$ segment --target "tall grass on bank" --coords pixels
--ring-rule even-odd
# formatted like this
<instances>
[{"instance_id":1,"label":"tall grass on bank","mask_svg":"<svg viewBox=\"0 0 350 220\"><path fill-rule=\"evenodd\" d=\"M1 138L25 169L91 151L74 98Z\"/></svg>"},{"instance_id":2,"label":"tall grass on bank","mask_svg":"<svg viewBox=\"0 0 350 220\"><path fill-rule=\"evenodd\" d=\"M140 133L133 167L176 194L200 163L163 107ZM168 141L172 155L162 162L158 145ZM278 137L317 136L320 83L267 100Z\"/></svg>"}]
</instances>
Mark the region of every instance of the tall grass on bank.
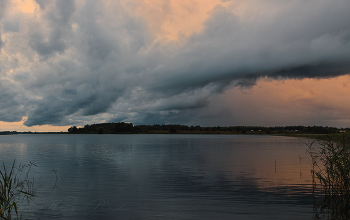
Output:
<instances>
[{"instance_id":1,"label":"tall grass on bank","mask_svg":"<svg viewBox=\"0 0 350 220\"><path fill-rule=\"evenodd\" d=\"M343 136L341 138L337 137L329 137L325 140L320 141L318 146L314 147L314 142L308 146L308 152L312 158L313 164L312 174L313 178L314 189L320 185L324 194L324 198L320 208L327 209L333 215L339 216L344 216L344 219L348 219L350 207L350 141L349 137Z\"/></svg>"},{"instance_id":2,"label":"tall grass on bank","mask_svg":"<svg viewBox=\"0 0 350 220\"><path fill-rule=\"evenodd\" d=\"M8 220L15 219L20 219L21 217L18 212L18 208L21 203L26 199L32 199L34 196L33 192L34 184L34 177L31 181L28 174L33 166L37 166L32 162L26 165L21 165L16 166L15 159L10 170L7 170L4 163L1 171L0 169L0 219ZM14 215L14 218L11 217Z\"/></svg>"}]
</instances>

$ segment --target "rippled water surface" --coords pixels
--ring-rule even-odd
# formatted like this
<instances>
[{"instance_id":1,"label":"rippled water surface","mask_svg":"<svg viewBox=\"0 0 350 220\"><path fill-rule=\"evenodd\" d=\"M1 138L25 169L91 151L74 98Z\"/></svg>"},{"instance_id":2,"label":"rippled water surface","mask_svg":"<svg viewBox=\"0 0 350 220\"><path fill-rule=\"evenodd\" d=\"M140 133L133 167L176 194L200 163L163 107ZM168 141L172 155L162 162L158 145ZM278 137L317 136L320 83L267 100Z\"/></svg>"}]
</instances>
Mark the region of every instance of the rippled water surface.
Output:
<instances>
[{"instance_id":1,"label":"rippled water surface","mask_svg":"<svg viewBox=\"0 0 350 220\"><path fill-rule=\"evenodd\" d=\"M70 135L66 134L52 135L42 135L20 135L0 136L0 160L9 166L14 158L19 164L34 161L37 166L31 172L35 180L35 192L37 196L34 201L21 206L22 218L33 219L249 219L312 219L314 199L311 184L311 159L306 153L307 145L311 141L307 139L287 137L226 135ZM53 170L57 170L57 179Z\"/></svg>"}]
</instances>

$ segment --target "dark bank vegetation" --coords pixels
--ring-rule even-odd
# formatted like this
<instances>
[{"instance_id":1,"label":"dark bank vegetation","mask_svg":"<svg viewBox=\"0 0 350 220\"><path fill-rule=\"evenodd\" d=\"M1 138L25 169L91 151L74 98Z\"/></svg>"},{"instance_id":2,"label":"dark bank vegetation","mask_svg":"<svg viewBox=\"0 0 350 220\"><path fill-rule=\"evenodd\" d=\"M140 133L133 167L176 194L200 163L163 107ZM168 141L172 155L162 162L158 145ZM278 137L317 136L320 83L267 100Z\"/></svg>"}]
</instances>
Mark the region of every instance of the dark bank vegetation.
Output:
<instances>
[{"instance_id":1,"label":"dark bank vegetation","mask_svg":"<svg viewBox=\"0 0 350 220\"><path fill-rule=\"evenodd\" d=\"M319 141L317 146L313 143L309 145L308 151L312 158L313 165L312 172L314 190L318 189L322 190L323 198L315 207L318 214L317 214L316 219L350 219L350 139L349 135L332 135L323 140Z\"/></svg>"},{"instance_id":2,"label":"dark bank vegetation","mask_svg":"<svg viewBox=\"0 0 350 220\"><path fill-rule=\"evenodd\" d=\"M174 124L164 125L166 124L161 125L157 124L151 125L134 125L131 123L120 122L116 123L106 123L86 125L82 127L78 127L74 126L68 129L69 133L99 134L124 134L147 133L155 133L159 134L166 133L193 134L284 134L288 135L321 134L332 134L341 132L350 131L350 128L343 129L339 129L334 127L312 126L277 126L273 127L251 126L231 126L227 127L217 126L211 127L191 126Z\"/></svg>"}]
</instances>

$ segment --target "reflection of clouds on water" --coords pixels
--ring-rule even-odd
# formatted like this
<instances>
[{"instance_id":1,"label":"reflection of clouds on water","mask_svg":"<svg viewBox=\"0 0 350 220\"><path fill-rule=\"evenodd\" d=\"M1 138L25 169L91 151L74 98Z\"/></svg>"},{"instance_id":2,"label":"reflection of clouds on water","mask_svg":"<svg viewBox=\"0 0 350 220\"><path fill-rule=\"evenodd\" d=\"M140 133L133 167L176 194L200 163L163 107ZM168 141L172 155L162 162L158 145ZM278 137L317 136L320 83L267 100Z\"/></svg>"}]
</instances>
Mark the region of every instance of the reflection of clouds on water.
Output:
<instances>
[{"instance_id":1,"label":"reflection of clouds on water","mask_svg":"<svg viewBox=\"0 0 350 220\"><path fill-rule=\"evenodd\" d=\"M10 157L13 163L13 159L17 159L22 160L27 154L27 147L26 143L24 143L13 141L13 136L12 138L7 135L3 135L1 136L0 145L0 155L8 155L9 159ZM16 149L16 151L13 151L13 149Z\"/></svg>"},{"instance_id":2,"label":"reflection of clouds on water","mask_svg":"<svg viewBox=\"0 0 350 220\"><path fill-rule=\"evenodd\" d=\"M66 197L73 197L77 199L73 211L65 212L54 210L45 209L33 215L44 217L56 213L55 218L64 218L93 219L99 216L106 218L114 218L118 215L121 219L138 218L152 218L157 215L161 218L214 218L216 213L221 213L223 219L238 215L239 210L244 210L248 213L254 211L263 218L270 210L273 216L278 216L278 213L271 211L274 204L287 212L290 205L301 205L300 210L308 210L308 204L312 204L312 197L309 190L307 178L300 180L299 175L300 166L298 156L301 152L305 152L304 139L277 137L248 136L162 135L50 135L44 136L34 135L31 139L18 138L16 142L28 144L27 158L35 158L39 166L36 172L36 187L38 196L50 199L54 201ZM108 201L114 202L103 203L103 210L98 211L95 216L82 217L83 213L79 211L93 201ZM122 205L129 212L116 212L106 211ZM58 170L57 174L58 178L57 187L53 188L56 176L51 169ZM274 159L277 155L277 172L274 174ZM308 169L307 160L305 159L302 169ZM16 152L21 150L13 145L12 151Z\"/></svg>"}]
</instances>

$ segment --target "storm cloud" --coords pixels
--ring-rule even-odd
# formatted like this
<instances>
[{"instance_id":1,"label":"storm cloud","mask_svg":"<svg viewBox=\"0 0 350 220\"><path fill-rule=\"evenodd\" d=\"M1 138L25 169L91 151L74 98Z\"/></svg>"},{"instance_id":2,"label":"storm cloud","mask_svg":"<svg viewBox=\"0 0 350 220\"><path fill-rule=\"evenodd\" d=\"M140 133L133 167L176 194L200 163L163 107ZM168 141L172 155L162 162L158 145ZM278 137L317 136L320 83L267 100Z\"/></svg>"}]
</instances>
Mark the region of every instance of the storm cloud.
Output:
<instances>
[{"instance_id":1,"label":"storm cloud","mask_svg":"<svg viewBox=\"0 0 350 220\"><path fill-rule=\"evenodd\" d=\"M247 88L254 86L257 80L263 77L278 79L330 78L350 73L350 2L346 0L288 0L284 1L270 0L263 1L251 0L242 2L237 7L237 1L226 1L224 5L219 4L211 10L200 31L175 40L166 40L158 39L153 26L144 17L133 12L133 8L143 0L136 0L125 3L121 1L64 0L48 1L36 0L37 8L31 14L15 9L15 3L0 0L0 61L1 121L19 121L26 117L25 125L67 125L117 121L129 121L137 124L144 123L190 123L196 116L196 111L210 104L210 97L223 92L235 86ZM172 10L169 5L161 10Z\"/></svg>"}]
</instances>

